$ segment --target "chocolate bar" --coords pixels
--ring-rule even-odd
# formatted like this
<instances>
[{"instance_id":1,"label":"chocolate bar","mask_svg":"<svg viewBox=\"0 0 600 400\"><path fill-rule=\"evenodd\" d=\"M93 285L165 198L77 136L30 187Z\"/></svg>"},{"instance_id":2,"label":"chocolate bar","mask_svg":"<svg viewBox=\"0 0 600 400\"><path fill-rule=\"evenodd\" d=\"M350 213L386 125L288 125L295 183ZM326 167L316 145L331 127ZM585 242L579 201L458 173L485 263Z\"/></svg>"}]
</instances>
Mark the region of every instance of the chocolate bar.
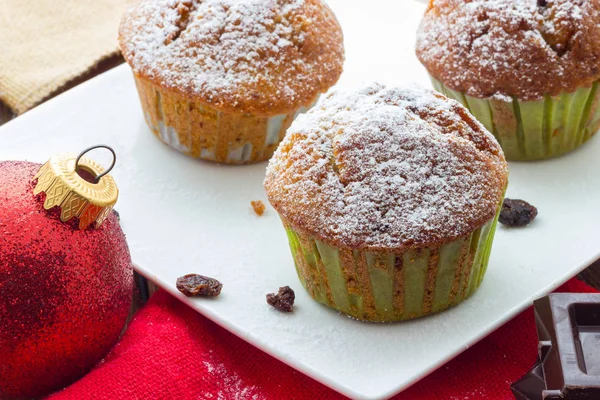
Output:
<instances>
[{"instance_id":1,"label":"chocolate bar","mask_svg":"<svg viewBox=\"0 0 600 400\"><path fill-rule=\"evenodd\" d=\"M532 370L525 375L512 385L511 384L511 389L516 400L542 400L542 392L546 389L544 378L543 370L541 362L539 360L532 369Z\"/></svg>"},{"instance_id":2,"label":"chocolate bar","mask_svg":"<svg viewBox=\"0 0 600 400\"><path fill-rule=\"evenodd\" d=\"M523 400L600 400L600 294L569 294L557 293L545 297L534 302L536 324L539 342L538 349L539 361L529 373L511 386L516 399Z\"/></svg>"}]
</instances>

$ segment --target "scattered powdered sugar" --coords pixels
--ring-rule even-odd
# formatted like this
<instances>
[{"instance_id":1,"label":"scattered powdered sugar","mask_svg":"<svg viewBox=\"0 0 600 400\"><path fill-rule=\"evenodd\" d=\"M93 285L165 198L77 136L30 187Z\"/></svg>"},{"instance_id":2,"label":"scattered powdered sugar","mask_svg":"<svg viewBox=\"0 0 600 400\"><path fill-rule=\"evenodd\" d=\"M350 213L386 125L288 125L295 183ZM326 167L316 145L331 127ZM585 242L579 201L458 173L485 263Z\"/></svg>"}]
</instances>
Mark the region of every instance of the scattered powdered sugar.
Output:
<instances>
[{"instance_id":1,"label":"scattered powdered sugar","mask_svg":"<svg viewBox=\"0 0 600 400\"><path fill-rule=\"evenodd\" d=\"M354 248L400 249L449 241L466 234L481 226L494 216L507 182L507 167L498 143L460 104L434 92L416 87L396 88L372 83L354 91L332 91L309 112L295 121L268 166L265 185L270 201L278 212L294 226L327 241Z\"/></svg>"},{"instance_id":2,"label":"scattered powdered sugar","mask_svg":"<svg viewBox=\"0 0 600 400\"><path fill-rule=\"evenodd\" d=\"M556 95L562 91L572 91L575 86L589 83L599 77L597 57L600 52L597 27L600 22L598 1L572 0L448 0L434 0L419 29L417 41L417 55L434 76L450 87L476 97L490 97L495 95L516 96L523 100L535 100L546 94Z\"/></svg>"},{"instance_id":3,"label":"scattered powdered sugar","mask_svg":"<svg viewBox=\"0 0 600 400\"><path fill-rule=\"evenodd\" d=\"M208 361L204 360L203 364L206 370L212 377L213 386L210 388L211 392L202 394L199 399L229 400L262 400L267 398L260 388L254 385L247 385L235 372L230 370L223 364L212 360Z\"/></svg>"},{"instance_id":4,"label":"scattered powdered sugar","mask_svg":"<svg viewBox=\"0 0 600 400\"><path fill-rule=\"evenodd\" d=\"M319 8L325 7L318 2L307 0L144 0L125 17L121 29L121 44L125 56L136 72L143 72L163 85L196 93L212 103L230 98L233 106L249 97L261 97L265 94L294 103L299 87L315 87L313 97L318 91L328 69L342 68L343 50L340 31L338 41L330 40L335 31L319 32L319 19L333 23L335 18ZM318 57L308 49L307 45L320 52Z\"/></svg>"}]
</instances>

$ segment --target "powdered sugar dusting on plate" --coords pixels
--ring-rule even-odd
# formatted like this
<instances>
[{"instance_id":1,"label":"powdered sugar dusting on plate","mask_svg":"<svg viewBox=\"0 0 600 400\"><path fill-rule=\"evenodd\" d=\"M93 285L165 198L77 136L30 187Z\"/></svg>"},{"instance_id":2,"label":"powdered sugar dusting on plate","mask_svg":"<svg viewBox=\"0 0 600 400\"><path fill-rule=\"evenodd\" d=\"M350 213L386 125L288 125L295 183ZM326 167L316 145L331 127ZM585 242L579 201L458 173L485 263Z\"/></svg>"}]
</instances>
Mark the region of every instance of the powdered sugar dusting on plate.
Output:
<instances>
[{"instance_id":1,"label":"powdered sugar dusting on plate","mask_svg":"<svg viewBox=\"0 0 600 400\"><path fill-rule=\"evenodd\" d=\"M567 0L434 0L427 12L419 30L417 40L417 54L431 74L451 88L475 97L498 97L515 96L522 100L536 100L546 94L555 95L563 91L573 91L580 85L587 85L599 78L598 57L600 53L599 35L597 27L600 22L600 5L599 1Z\"/></svg>"},{"instance_id":2,"label":"powdered sugar dusting on plate","mask_svg":"<svg viewBox=\"0 0 600 400\"><path fill-rule=\"evenodd\" d=\"M277 211L297 229L302 229L324 240L352 248L399 249L451 241L481 226L494 216L507 182L507 166L499 146L493 137L458 103L434 92L416 87L395 88L372 83L354 91L332 91L311 111L296 120L268 166L265 185L269 199Z\"/></svg>"},{"instance_id":3,"label":"powdered sugar dusting on plate","mask_svg":"<svg viewBox=\"0 0 600 400\"><path fill-rule=\"evenodd\" d=\"M320 1L307 0L145 0L125 17L121 29L121 44L125 56L136 72L144 74L164 86L183 90L200 96L208 102L218 105L224 101L232 108L247 100L259 101L264 97L291 104L307 100L298 95L302 88L312 88L312 97L319 93L325 81L331 80L326 74L340 70L343 54L341 34L333 15ZM319 31L325 27L331 28L324 32Z\"/></svg>"}]
</instances>

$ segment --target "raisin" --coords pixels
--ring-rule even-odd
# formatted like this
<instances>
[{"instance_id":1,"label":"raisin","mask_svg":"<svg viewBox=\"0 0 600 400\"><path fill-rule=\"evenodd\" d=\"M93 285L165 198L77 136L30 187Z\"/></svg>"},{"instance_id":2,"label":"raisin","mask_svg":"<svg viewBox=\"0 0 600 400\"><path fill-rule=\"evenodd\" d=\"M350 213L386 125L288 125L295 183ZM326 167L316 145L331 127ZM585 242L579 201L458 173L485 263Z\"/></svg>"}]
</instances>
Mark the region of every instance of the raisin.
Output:
<instances>
[{"instance_id":1,"label":"raisin","mask_svg":"<svg viewBox=\"0 0 600 400\"><path fill-rule=\"evenodd\" d=\"M176 286L179 291L188 297L197 296L215 297L219 296L223 285L216 279L196 274L188 274L177 279Z\"/></svg>"},{"instance_id":2,"label":"raisin","mask_svg":"<svg viewBox=\"0 0 600 400\"><path fill-rule=\"evenodd\" d=\"M381 233L385 233L389 232L391 227L389 224L380 222L382 223L378 223L375 227L374 230Z\"/></svg>"},{"instance_id":3,"label":"raisin","mask_svg":"<svg viewBox=\"0 0 600 400\"><path fill-rule=\"evenodd\" d=\"M527 225L535 219L538 213L537 208L522 200L510 199L506 198L504 201L500 214L499 221L504 225L511 227L522 227Z\"/></svg>"},{"instance_id":4,"label":"raisin","mask_svg":"<svg viewBox=\"0 0 600 400\"><path fill-rule=\"evenodd\" d=\"M280 311L285 312L292 312L295 298L294 292L289 286L279 287L279 290L277 294L274 293L268 294L266 296L267 303Z\"/></svg>"}]
</instances>

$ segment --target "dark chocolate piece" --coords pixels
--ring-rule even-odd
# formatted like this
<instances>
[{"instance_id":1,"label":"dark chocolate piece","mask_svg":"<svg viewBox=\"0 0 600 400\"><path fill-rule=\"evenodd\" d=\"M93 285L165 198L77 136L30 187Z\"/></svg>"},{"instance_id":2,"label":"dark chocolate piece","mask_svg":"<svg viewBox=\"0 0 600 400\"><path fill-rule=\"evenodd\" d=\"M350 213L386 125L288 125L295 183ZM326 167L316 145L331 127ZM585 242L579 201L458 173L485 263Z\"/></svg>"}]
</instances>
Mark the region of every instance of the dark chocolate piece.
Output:
<instances>
[{"instance_id":1,"label":"dark chocolate piece","mask_svg":"<svg viewBox=\"0 0 600 400\"><path fill-rule=\"evenodd\" d=\"M545 389L545 384L542 365L538 358L538 361L533 368L527 374L511 385L511 389L516 400L542 400L542 393Z\"/></svg>"},{"instance_id":2,"label":"dark chocolate piece","mask_svg":"<svg viewBox=\"0 0 600 400\"><path fill-rule=\"evenodd\" d=\"M223 285L216 279L196 274L188 274L177 279L176 286L179 291L188 297L197 296L215 297L219 296Z\"/></svg>"},{"instance_id":3,"label":"dark chocolate piece","mask_svg":"<svg viewBox=\"0 0 600 400\"><path fill-rule=\"evenodd\" d=\"M283 312L292 312L295 298L295 294L293 290L288 286L280 287L277 294L274 293L268 294L266 296L267 303L277 309Z\"/></svg>"},{"instance_id":4,"label":"dark chocolate piece","mask_svg":"<svg viewBox=\"0 0 600 400\"><path fill-rule=\"evenodd\" d=\"M510 227L522 227L527 225L534 220L538 213L536 207L522 200L511 199L505 198L503 204L499 218L499 222Z\"/></svg>"},{"instance_id":5,"label":"dark chocolate piece","mask_svg":"<svg viewBox=\"0 0 600 400\"><path fill-rule=\"evenodd\" d=\"M542 393L542 399L549 400L600 400L600 294L573 294L555 293L534 302L535 316L539 342L538 351L542 366L545 383L545 389Z\"/></svg>"}]
</instances>

